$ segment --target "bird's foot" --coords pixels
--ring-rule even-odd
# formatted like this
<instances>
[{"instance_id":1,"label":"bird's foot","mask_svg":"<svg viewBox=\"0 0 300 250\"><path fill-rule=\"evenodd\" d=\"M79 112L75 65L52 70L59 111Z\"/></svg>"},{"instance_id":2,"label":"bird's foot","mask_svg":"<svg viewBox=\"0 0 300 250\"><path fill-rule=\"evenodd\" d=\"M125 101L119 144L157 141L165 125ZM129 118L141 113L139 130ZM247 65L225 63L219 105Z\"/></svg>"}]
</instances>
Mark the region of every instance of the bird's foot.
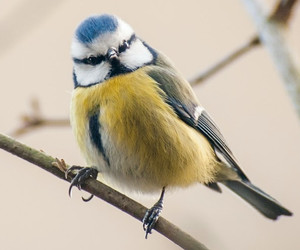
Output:
<instances>
[{"instance_id":1,"label":"bird's foot","mask_svg":"<svg viewBox=\"0 0 300 250\"><path fill-rule=\"evenodd\" d=\"M65 159L60 159L60 160L57 158L56 157L54 162L52 162L52 166L54 166L61 170L62 172L66 173L66 172L68 169L67 165L64 160Z\"/></svg>"},{"instance_id":2,"label":"bird's foot","mask_svg":"<svg viewBox=\"0 0 300 250\"><path fill-rule=\"evenodd\" d=\"M146 233L145 238L147 239L148 234L151 234L154 227L156 223L163 208L163 204L161 202L157 202L153 207L147 210L147 212L146 212L142 222L143 222L143 228Z\"/></svg>"},{"instance_id":3,"label":"bird's foot","mask_svg":"<svg viewBox=\"0 0 300 250\"><path fill-rule=\"evenodd\" d=\"M73 167L68 168L68 169L65 173L66 180L70 172L75 171L77 172L74 178L72 179L71 184L69 188L69 195L71 198L72 193L72 189L75 185L80 191L82 186L86 181L86 180L90 178L95 179L97 178L98 172L96 169L89 167L71 166ZM90 201L93 197L93 195L92 195L88 198L82 198L83 201Z\"/></svg>"},{"instance_id":4,"label":"bird's foot","mask_svg":"<svg viewBox=\"0 0 300 250\"><path fill-rule=\"evenodd\" d=\"M149 234L153 233L151 232L155 225L163 208L163 199L165 191L165 187L163 187L160 198L159 199L151 208L147 210L142 221L143 223L143 228L146 233L145 238L147 239L148 234Z\"/></svg>"}]
</instances>

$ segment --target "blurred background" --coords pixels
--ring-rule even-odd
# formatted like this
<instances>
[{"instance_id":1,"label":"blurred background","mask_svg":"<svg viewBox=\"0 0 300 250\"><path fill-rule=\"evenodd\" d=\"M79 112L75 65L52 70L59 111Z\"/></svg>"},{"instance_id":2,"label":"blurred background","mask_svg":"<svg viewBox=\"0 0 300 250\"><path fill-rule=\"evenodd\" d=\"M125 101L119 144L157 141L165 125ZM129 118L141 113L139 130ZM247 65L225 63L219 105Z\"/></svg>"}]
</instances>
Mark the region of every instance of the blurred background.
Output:
<instances>
[{"instance_id":1,"label":"blurred background","mask_svg":"<svg viewBox=\"0 0 300 250\"><path fill-rule=\"evenodd\" d=\"M186 78L190 79L251 38L255 31L253 22L241 2L237 0L215 1L129 0L125 1L79 0L5 0L1 3L0 16L0 113L1 117L0 132L10 134L22 124L21 115L31 113L30 103L34 99L38 100L43 115L48 118L68 118L72 86L72 62L70 56L70 45L74 30L83 19L92 14L109 13L116 14L129 23L140 37L169 56ZM216 121L249 178L258 186L277 199L294 213L294 217L282 217L275 222L266 219L225 187L221 195L199 185L167 194L165 198L165 207L162 215L206 245L210 249L300 249L300 182L300 133L299 120L271 59L263 47L258 47L200 85L194 87L199 99ZM67 195L68 183L0 149L0 170L1 174L0 189L1 202L0 217L0 249L178 249L178 247L155 231L146 241L141 223L101 200L96 198L85 204L80 197L89 195L74 189L72 200ZM68 164L85 165L69 126L40 128L16 138L35 148L40 149L53 156L64 159ZM300 63L300 9L298 4L288 29L288 41L296 60ZM133 197L148 207L154 203L158 197ZM277 2L273 0L260 1L267 10Z\"/></svg>"}]
</instances>

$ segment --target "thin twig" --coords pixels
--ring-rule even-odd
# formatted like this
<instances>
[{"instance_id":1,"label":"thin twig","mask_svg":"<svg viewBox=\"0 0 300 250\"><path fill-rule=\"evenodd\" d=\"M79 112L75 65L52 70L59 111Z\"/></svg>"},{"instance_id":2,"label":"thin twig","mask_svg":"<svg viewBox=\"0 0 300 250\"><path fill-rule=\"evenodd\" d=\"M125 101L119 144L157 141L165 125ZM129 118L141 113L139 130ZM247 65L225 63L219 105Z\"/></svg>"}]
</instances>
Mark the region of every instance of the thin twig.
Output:
<instances>
[{"instance_id":1,"label":"thin twig","mask_svg":"<svg viewBox=\"0 0 300 250\"><path fill-rule=\"evenodd\" d=\"M15 140L4 135L0 134L0 148L36 165L49 172L61 179L66 180L64 176L63 168L55 166L61 164L54 164L56 159L42 152L27 146ZM145 207L133 200L100 182L96 180L90 179L83 185L82 189L102 199L141 221L146 211L146 207ZM201 243L196 240L162 217L160 217L154 229L184 249L198 249L207 250L207 248ZM68 179L69 183L72 179Z\"/></svg>"},{"instance_id":2,"label":"thin twig","mask_svg":"<svg viewBox=\"0 0 300 250\"><path fill-rule=\"evenodd\" d=\"M223 58L218 62L204 71L202 72L197 76L189 81L191 85L199 84L199 83L203 82L213 75L220 71L222 69L226 66L227 66L241 56L255 47L260 44L259 38L256 36L250 40L245 44L236 49Z\"/></svg>"},{"instance_id":3,"label":"thin twig","mask_svg":"<svg viewBox=\"0 0 300 250\"><path fill-rule=\"evenodd\" d=\"M43 116L41 110L40 105L37 99L33 98L30 103L31 113L29 114L22 115L21 119L22 123L19 127L9 134L13 137L18 137L33 130L34 129L41 127L49 126L53 127L56 126L60 127L65 126L70 126L70 124L69 119L65 118L58 119L52 118L53 119L46 118Z\"/></svg>"},{"instance_id":4,"label":"thin twig","mask_svg":"<svg viewBox=\"0 0 300 250\"><path fill-rule=\"evenodd\" d=\"M269 18L270 20L275 21L282 24L286 25L291 17L293 10L293 8L297 2L297 0L280 0L282 1L278 1L278 2L273 11L273 12Z\"/></svg>"},{"instance_id":5,"label":"thin twig","mask_svg":"<svg viewBox=\"0 0 300 250\"><path fill-rule=\"evenodd\" d=\"M202 83L209 78L239 58L243 55L250 51L254 48L261 44L259 36L255 35L254 37L244 44L230 53L219 61L193 78L189 82L193 85ZM22 135L36 128L46 126L70 126L69 119L65 118L61 119L47 119L41 114L39 104L34 98L31 102L32 110L32 114L24 116L23 117L21 126L13 131L11 134L14 138ZM278 2L273 11L269 17L269 19L281 24L286 25L290 19L292 12L293 8L297 2L297 0L283 0Z\"/></svg>"},{"instance_id":6,"label":"thin twig","mask_svg":"<svg viewBox=\"0 0 300 250\"><path fill-rule=\"evenodd\" d=\"M222 59L190 80L189 82L193 85L202 83L210 77L217 73L231 63L235 61L243 55L255 48L261 44L260 39L258 34L251 39L247 42L238 48L234 50ZM297 0L283 0L278 3L269 17L269 19L281 24L286 25L290 19L292 12L294 6Z\"/></svg>"},{"instance_id":7,"label":"thin twig","mask_svg":"<svg viewBox=\"0 0 300 250\"><path fill-rule=\"evenodd\" d=\"M244 4L245 5L255 24L259 34L261 42L263 43L271 56L276 67L290 96L290 97L298 115L300 118L300 75L299 71L294 63L288 47L284 38L281 31L282 25L279 24L277 20L272 19L265 17L261 8L258 3L254 0L243 0Z\"/></svg>"},{"instance_id":8,"label":"thin twig","mask_svg":"<svg viewBox=\"0 0 300 250\"><path fill-rule=\"evenodd\" d=\"M34 129L41 127L49 126L52 127L56 127L69 126L70 124L69 120L65 118L57 119L51 118L53 119L41 118L39 119L33 120L31 119L12 132L10 133L12 137L18 137L27 133L33 130Z\"/></svg>"}]
</instances>

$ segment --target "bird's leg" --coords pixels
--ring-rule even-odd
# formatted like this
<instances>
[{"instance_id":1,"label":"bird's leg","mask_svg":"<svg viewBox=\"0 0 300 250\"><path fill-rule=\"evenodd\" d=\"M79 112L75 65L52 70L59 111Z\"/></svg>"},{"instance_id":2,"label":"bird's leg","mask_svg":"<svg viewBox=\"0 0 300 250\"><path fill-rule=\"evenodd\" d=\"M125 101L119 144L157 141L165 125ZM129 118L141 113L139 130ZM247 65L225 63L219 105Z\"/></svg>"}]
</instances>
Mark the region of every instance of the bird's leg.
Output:
<instances>
[{"instance_id":1,"label":"bird's leg","mask_svg":"<svg viewBox=\"0 0 300 250\"><path fill-rule=\"evenodd\" d=\"M151 234L151 232L155 225L163 208L163 200L165 191L165 187L163 187L160 198L159 199L150 209L148 209L144 216L143 221L143 228L146 233L145 238L147 239L148 234Z\"/></svg>"},{"instance_id":2,"label":"bird's leg","mask_svg":"<svg viewBox=\"0 0 300 250\"><path fill-rule=\"evenodd\" d=\"M65 177L67 178L69 173L73 171L77 171L77 172L74 178L72 179L71 184L69 188L69 195L71 198L71 192L73 187L76 186L80 191L81 189L82 184L84 184L87 179L91 178L96 179L98 174L98 172L95 168L87 167L73 166L69 168L68 169L65 173ZM92 195L88 198L82 198L83 201L90 201L93 197L93 195Z\"/></svg>"}]
</instances>

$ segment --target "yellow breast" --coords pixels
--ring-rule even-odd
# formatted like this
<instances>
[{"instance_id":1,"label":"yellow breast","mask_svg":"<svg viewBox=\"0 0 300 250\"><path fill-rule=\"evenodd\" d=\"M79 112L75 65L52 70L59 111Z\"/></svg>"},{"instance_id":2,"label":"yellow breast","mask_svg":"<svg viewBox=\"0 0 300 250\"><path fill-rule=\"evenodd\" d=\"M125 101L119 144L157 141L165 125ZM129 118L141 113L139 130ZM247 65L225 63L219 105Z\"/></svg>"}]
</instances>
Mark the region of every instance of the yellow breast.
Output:
<instances>
[{"instance_id":1,"label":"yellow breast","mask_svg":"<svg viewBox=\"0 0 300 250\"><path fill-rule=\"evenodd\" d=\"M105 134L104 146L110 159L110 167L108 174L124 182L131 182L143 189L151 186L159 188L163 186L185 186L197 182L207 183L214 180L218 165L215 159L214 153L208 141L198 132L181 121L165 101L165 94L153 79L143 72L142 68L133 73L117 76L103 83L85 88L78 87L74 91L72 100L71 115L72 126L80 147L89 164L96 165L91 148L87 143L89 135L87 126L90 113L99 112L99 122Z\"/></svg>"}]
</instances>

